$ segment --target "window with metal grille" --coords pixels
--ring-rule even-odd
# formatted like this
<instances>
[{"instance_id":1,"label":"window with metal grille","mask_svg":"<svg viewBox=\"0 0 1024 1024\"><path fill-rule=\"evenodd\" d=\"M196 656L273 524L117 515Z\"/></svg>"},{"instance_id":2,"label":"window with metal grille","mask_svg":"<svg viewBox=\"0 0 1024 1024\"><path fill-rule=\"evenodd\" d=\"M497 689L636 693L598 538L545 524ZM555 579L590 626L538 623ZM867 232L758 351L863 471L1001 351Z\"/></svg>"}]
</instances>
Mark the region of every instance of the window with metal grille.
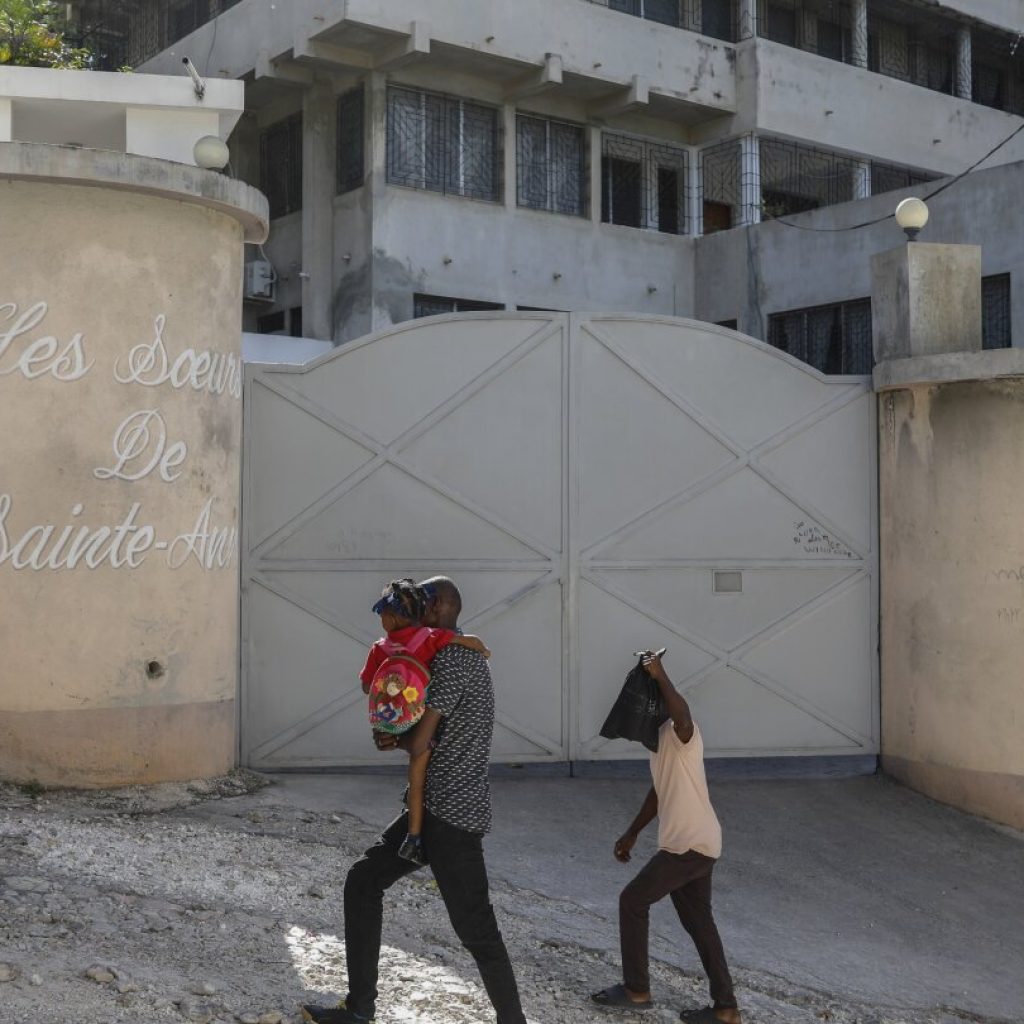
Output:
<instances>
[{"instance_id":1,"label":"window with metal grille","mask_svg":"<svg viewBox=\"0 0 1024 1024\"><path fill-rule=\"evenodd\" d=\"M579 126L521 114L517 118L517 201L519 206L580 216L586 213L587 162L584 129Z\"/></svg>"},{"instance_id":2,"label":"window with metal grille","mask_svg":"<svg viewBox=\"0 0 1024 1024\"><path fill-rule=\"evenodd\" d=\"M762 200L762 217L766 219L798 213L851 200L862 192L863 177L868 173L862 161L831 152L776 139L761 138L760 143L760 165Z\"/></svg>"},{"instance_id":3,"label":"window with metal grille","mask_svg":"<svg viewBox=\"0 0 1024 1024\"><path fill-rule=\"evenodd\" d=\"M262 133L260 143L261 170L260 179L260 188L268 198L271 218L275 218L300 210L302 206L302 113L292 116L270 127Z\"/></svg>"},{"instance_id":4,"label":"window with metal grille","mask_svg":"<svg viewBox=\"0 0 1024 1024\"><path fill-rule=\"evenodd\" d=\"M337 191L340 195L363 186L365 176L364 133L364 118L365 104L364 89L361 85L339 96L337 107Z\"/></svg>"},{"instance_id":5,"label":"window with metal grille","mask_svg":"<svg viewBox=\"0 0 1024 1024\"><path fill-rule=\"evenodd\" d=\"M742 202L741 191L741 148L738 139L705 148L700 152L699 157L701 171L699 177L702 204L703 234L707 235L730 228L740 222Z\"/></svg>"},{"instance_id":6,"label":"window with metal grille","mask_svg":"<svg viewBox=\"0 0 1024 1024\"><path fill-rule=\"evenodd\" d=\"M590 0L590 2L616 11L662 24L697 32L727 41L736 41L736 0Z\"/></svg>"},{"instance_id":7,"label":"window with metal grille","mask_svg":"<svg viewBox=\"0 0 1024 1024\"><path fill-rule=\"evenodd\" d=\"M171 40L178 40L189 34L210 20L210 5L209 0L177 0L167 8L167 37Z\"/></svg>"},{"instance_id":8,"label":"window with metal grille","mask_svg":"<svg viewBox=\"0 0 1024 1024\"><path fill-rule=\"evenodd\" d=\"M393 86L388 91L387 158L387 180L393 184L488 201L499 201L501 154L498 109L453 97Z\"/></svg>"},{"instance_id":9,"label":"window with metal grille","mask_svg":"<svg viewBox=\"0 0 1024 1024\"><path fill-rule=\"evenodd\" d=\"M414 302L413 318L419 318L450 313L480 311L504 310L504 304L491 302L421 294L415 294L413 298Z\"/></svg>"},{"instance_id":10,"label":"window with metal grille","mask_svg":"<svg viewBox=\"0 0 1024 1024\"><path fill-rule=\"evenodd\" d=\"M871 305L870 298L783 312L769 316L768 331L769 343L827 374L870 374L873 366L872 345Z\"/></svg>"},{"instance_id":11,"label":"window with metal grille","mask_svg":"<svg viewBox=\"0 0 1024 1024\"><path fill-rule=\"evenodd\" d=\"M899 166L872 161L870 166L871 184L871 194L874 195L936 180L937 176L926 172Z\"/></svg>"},{"instance_id":12,"label":"window with metal grille","mask_svg":"<svg viewBox=\"0 0 1024 1024\"><path fill-rule=\"evenodd\" d=\"M982 278L982 329L984 349L1008 348L1012 346L1011 325L1011 275L1006 273Z\"/></svg>"},{"instance_id":13,"label":"window with metal grille","mask_svg":"<svg viewBox=\"0 0 1024 1024\"><path fill-rule=\"evenodd\" d=\"M977 103L998 109L1004 109L1006 105L1006 75L1003 69L974 60L972 68L972 99Z\"/></svg>"},{"instance_id":14,"label":"window with metal grille","mask_svg":"<svg viewBox=\"0 0 1024 1024\"><path fill-rule=\"evenodd\" d=\"M676 147L621 136L605 134L602 139L602 220L607 223L649 229L672 234L684 234L687 230L687 205L688 153Z\"/></svg>"}]
</instances>

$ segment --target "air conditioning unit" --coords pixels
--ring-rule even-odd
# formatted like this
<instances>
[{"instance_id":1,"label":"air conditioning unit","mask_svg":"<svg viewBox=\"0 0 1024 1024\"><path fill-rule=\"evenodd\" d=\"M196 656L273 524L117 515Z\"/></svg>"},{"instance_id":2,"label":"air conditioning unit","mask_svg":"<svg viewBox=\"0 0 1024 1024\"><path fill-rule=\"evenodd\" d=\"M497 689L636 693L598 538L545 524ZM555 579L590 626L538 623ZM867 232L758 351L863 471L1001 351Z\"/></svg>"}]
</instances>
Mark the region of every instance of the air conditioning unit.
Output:
<instances>
[{"instance_id":1,"label":"air conditioning unit","mask_svg":"<svg viewBox=\"0 0 1024 1024\"><path fill-rule=\"evenodd\" d=\"M244 273L244 297L248 300L271 302L275 301L277 276L271 263L264 259L256 259L245 264Z\"/></svg>"}]
</instances>

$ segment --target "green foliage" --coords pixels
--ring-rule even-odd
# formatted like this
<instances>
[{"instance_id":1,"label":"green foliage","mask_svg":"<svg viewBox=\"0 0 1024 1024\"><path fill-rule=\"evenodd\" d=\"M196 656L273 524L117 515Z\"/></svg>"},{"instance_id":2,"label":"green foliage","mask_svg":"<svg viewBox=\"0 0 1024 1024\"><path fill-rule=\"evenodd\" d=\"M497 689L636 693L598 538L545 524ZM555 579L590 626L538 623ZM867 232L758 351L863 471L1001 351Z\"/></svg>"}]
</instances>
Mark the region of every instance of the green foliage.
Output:
<instances>
[{"instance_id":1,"label":"green foliage","mask_svg":"<svg viewBox=\"0 0 1024 1024\"><path fill-rule=\"evenodd\" d=\"M0 0L0 64L69 69L88 68L91 62L91 55L88 49L73 47L65 40L63 30L63 16L60 6L52 0Z\"/></svg>"}]
</instances>

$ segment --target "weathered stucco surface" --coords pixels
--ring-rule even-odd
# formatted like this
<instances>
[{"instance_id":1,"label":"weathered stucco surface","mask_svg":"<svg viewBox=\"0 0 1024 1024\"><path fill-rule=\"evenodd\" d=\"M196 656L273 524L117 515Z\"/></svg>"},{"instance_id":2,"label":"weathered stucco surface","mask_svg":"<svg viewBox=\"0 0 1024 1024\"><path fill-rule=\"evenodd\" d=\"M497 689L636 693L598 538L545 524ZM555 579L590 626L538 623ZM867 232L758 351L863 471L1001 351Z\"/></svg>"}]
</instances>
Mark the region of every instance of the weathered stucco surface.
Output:
<instances>
[{"instance_id":1,"label":"weathered stucco surface","mask_svg":"<svg viewBox=\"0 0 1024 1024\"><path fill-rule=\"evenodd\" d=\"M240 433L240 297L243 227L239 218L186 201L50 181L0 180L0 447L0 777L85 786L187 778L223 771L234 763L237 626L237 540Z\"/></svg>"},{"instance_id":2,"label":"weathered stucco surface","mask_svg":"<svg viewBox=\"0 0 1024 1024\"><path fill-rule=\"evenodd\" d=\"M1024 748L1020 741L1024 712L1024 521L1021 516L1024 498L1024 378L914 388L886 393L880 399L882 746L884 767L891 774L935 798L1020 828L1024 826Z\"/></svg>"}]
</instances>

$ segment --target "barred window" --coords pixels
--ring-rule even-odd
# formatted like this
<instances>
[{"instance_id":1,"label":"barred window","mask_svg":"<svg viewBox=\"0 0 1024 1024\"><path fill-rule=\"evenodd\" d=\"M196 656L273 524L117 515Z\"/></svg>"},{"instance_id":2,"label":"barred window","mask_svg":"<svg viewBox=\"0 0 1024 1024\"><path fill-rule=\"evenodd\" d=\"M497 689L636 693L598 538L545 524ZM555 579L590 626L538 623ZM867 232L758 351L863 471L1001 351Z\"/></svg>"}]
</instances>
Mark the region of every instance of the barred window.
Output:
<instances>
[{"instance_id":1,"label":"barred window","mask_svg":"<svg viewBox=\"0 0 1024 1024\"><path fill-rule=\"evenodd\" d=\"M364 138L364 120L365 102L363 85L339 96L337 107L337 191L340 195L363 186L365 173Z\"/></svg>"},{"instance_id":2,"label":"barred window","mask_svg":"<svg viewBox=\"0 0 1024 1024\"><path fill-rule=\"evenodd\" d=\"M769 343L827 374L870 374L873 366L872 343L871 305L870 298L783 312L769 316L768 333Z\"/></svg>"},{"instance_id":3,"label":"barred window","mask_svg":"<svg viewBox=\"0 0 1024 1024\"><path fill-rule=\"evenodd\" d=\"M388 181L393 184L495 202L500 198L500 137L498 111L494 108L447 96L392 86L388 92L387 157Z\"/></svg>"},{"instance_id":4,"label":"barred window","mask_svg":"<svg viewBox=\"0 0 1024 1024\"><path fill-rule=\"evenodd\" d=\"M413 318L420 318L437 315L462 312L505 310L504 304L500 303L421 294L415 294L413 298L414 302Z\"/></svg>"},{"instance_id":5,"label":"barred window","mask_svg":"<svg viewBox=\"0 0 1024 1024\"><path fill-rule=\"evenodd\" d=\"M1008 348L1012 346L1011 325L1011 278L1009 273L982 278L982 329L984 349Z\"/></svg>"},{"instance_id":6,"label":"barred window","mask_svg":"<svg viewBox=\"0 0 1024 1024\"><path fill-rule=\"evenodd\" d=\"M177 0L169 6L167 13L167 37L171 40L179 40L197 29L210 20L210 5L209 0Z\"/></svg>"},{"instance_id":7,"label":"barred window","mask_svg":"<svg viewBox=\"0 0 1024 1024\"><path fill-rule=\"evenodd\" d=\"M302 144L303 122L301 113L292 116L272 126L262 133L260 143L261 170L260 177L260 188L268 198L271 218L276 218L302 209Z\"/></svg>"},{"instance_id":8,"label":"barred window","mask_svg":"<svg viewBox=\"0 0 1024 1024\"><path fill-rule=\"evenodd\" d=\"M586 213L586 182L585 135L583 127L526 115L517 115L517 200L519 206L581 216Z\"/></svg>"},{"instance_id":9,"label":"barred window","mask_svg":"<svg viewBox=\"0 0 1024 1024\"><path fill-rule=\"evenodd\" d=\"M766 219L798 213L851 200L859 194L863 176L868 172L861 161L831 152L776 139L760 139L760 164L762 195L762 216Z\"/></svg>"},{"instance_id":10,"label":"barred window","mask_svg":"<svg viewBox=\"0 0 1024 1024\"><path fill-rule=\"evenodd\" d=\"M735 0L589 0L613 10L674 27L687 29L727 41L736 41L735 10Z\"/></svg>"},{"instance_id":11,"label":"barred window","mask_svg":"<svg viewBox=\"0 0 1024 1024\"><path fill-rule=\"evenodd\" d=\"M870 166L871 184L871 194L875 195L936 180L937 176L926 172L899 166L872 161Z\"/></svg>"},{"instance_id":12,"label":"barred window","mask_svg":"<svg viewBox=\"0 0 1024 1024\"><path fill-rule=\"evenodd\" d=\"M688 173L688 153L683 149L605 133L602 142L602 220L607 223L650 229L673 234L684 234L687 230L687 214L686 193Z\"/></svg>"}]
</instances>

